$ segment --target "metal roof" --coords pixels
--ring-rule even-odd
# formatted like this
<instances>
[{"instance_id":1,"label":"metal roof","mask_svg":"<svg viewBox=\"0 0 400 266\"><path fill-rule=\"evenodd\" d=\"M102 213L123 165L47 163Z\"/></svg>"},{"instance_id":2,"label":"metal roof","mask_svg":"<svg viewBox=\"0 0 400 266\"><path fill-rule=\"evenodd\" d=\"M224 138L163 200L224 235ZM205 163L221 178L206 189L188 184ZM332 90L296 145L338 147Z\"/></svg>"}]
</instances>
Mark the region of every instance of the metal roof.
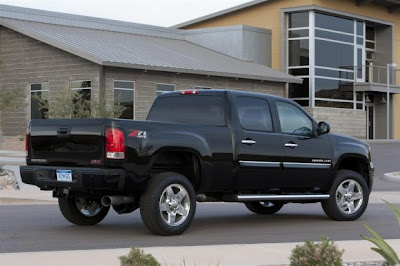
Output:
<instances>
[{"instance_id":1,"label":"metal roof","mask_svg":"<svg viewBox=\"0 0 400 266\"><path fill-rule=\"evenodd\" d=\"M1 25L48 44L101 65L150 70L206 75L280 82L302 83L301 79L282 72L276 71L266 66L254 63L239 60L205 48L181 39L168 38L122 32L70 26L6 18L2 17L0 21Z\"/></svg>"}]
</instances>

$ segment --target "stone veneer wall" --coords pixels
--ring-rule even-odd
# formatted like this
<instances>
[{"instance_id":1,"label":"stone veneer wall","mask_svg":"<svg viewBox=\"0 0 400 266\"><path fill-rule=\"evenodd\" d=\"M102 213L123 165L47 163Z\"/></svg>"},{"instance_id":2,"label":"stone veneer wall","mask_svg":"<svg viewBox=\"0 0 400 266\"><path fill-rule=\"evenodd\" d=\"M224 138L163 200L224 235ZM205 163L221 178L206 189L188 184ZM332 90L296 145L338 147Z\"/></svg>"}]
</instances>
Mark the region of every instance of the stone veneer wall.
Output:
<instances>
[{"instance_id":1,"label":"stone veneer wall","mask_svg":"<svg viewBox=\"0 0 400 266\"><path fill-rule=\"evenodd\" d=\"M69 81L80 80L91 80L92 84L92 97L98 96L99 80L99 66L96 64L74 55L39 41L4 27L0 27L0 57L2 64L0 67L0 89L12 89L17 90L19 94L18 105L17 109L11 108L2 112L2 117L0 128L5 136L10 136L25 135L27 124L30 118L30 83L38 83L49 82L49 86L50 94L49 98L50 102L61 93L65 90L69 88Z\"/></svg>"},{"instance_id":2,"label":"stone veneer wall","mask_svg":"<svg viewBox=\"0 0 400 266\"><path fill-rule=\"evenodd\" d=\"M362 110L345 109L333 108L321 108L315 107L317 108L305 108L318 122L323 121L329 123L331 128L331 132L345 135L353 137L360 139L366 139L366 112Z\"/></svg>"}]
</instances>

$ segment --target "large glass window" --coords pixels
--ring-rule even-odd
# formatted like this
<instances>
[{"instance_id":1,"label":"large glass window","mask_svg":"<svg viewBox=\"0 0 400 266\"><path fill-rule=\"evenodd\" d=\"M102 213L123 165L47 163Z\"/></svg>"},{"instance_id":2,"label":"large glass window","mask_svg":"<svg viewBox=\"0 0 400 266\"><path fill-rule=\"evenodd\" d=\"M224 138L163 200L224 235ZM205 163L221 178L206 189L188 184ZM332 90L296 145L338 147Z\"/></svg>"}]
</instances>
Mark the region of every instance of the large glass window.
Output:
<instances>
[{"instance_id":1,"label":"large glass window","mask_svg":"<svg viewBox=\"0 0 400 266\"><path fill-rule=\"evenodd\" d=\"M240 123L243 129L247 130L256 131L262 131L269 132L273 131L271 115L268 103L266 100L248 97L237 97L237 110L239 117Z\"/></svg>"},{"instance_id":2,"label":"large glass window","mask_svg":"<svg viewBox=\"0 0 400 266\"><path fill-rule=\"evenodd\" d=\"M157 95L162 94L160 93L166 92L175 91L175 85L173 84L157 83L156 85Z\"/></svg>"},{"instance_id":3,"label":"large glass window","mask_svg":"<svg viewBox=\"0 0 400 266\"><path fill-rule=\"evenodd\" d=\"M300 12L296 13L291 13L289 17L289 28L310 27L309 26L309 13L307 12Z\"/></svg>"},{"instance_id":4,"label":"large glass window","mask_svg":"<svg viewBox=\"0 0 400 266\"><path fill-rule=\"evenodd\" d=\"M300 40L289 40L289 66L308 66L309 64L309 40L307 39L302 39Z\"/></svg>"},{"instance_id":5,"label":"large glass window","mask_svg":"<svg viewBox=\"0 0 400 266\"><path fill-rule=\"evenodd\" d=\"M41 103L47 106L48 102L49 92L49 84L50 83L46 82L44 83L32 83L30 84L31 96L31 119L43 119L47 118L46 115L49 109L41 106L40 101Z\"/></svg>"},{"instance_id":6,"label":"large glass window","mask_svg":"<svg viewBox=\"0 0 400 266\"><path fill-rule=\"evenodd\" d=\"M345 44L327 41L321 40L315 40L315 65L318 66L329 67L338 69L347 67L351 69L354 64L354 46L352 45Z\"/></svg>"},{"instance_id":7,"label":"large glass window","mask_svg":"<svg viewBox=\"0 0 400 266\"><path fill-rule=\"evenodd\" d=\"M319 13L315 13L315 26L319 28L329 29L330 30L348 33L354 34L354 21L349 19L342 18L330 15Z\"/></svg>"},{"instance_id":8,"label":"large glass window","mask_svg":"<svg viewBox=\"0 0 400 266\"><path fill-rule=\"evenodd\" d=\"M114 81L114 104L118 103L126 108L119 118L124 119L133 119L135 118L134 113L134 109L135 103L134 98L135 100L135 83L132 81Z\"/></svg>"},{"instance_id":9,"label":"large glass window","mask_svg":"<svg viewBox=\"0 0 400 266\"><path fill-rule=\"evenodd\" d=\"M300 77L304 80L302 84L289 84L289 97L300 101L297 101L305 106L309 106L308 96L309 98L309 77L310 73L309 69L310 61L310 27L309 29L310 16L310 12L300 12L298 13L293 13L289 14L288 43L288 65L289 73Z\"/></svg>"},{"instance_id":10,"label":"large glass window","mask_svg":"<svg viewBox=\"0 0 400 266\"><path fill-rule=\"evenodd\" d=\"M346 108L355 108L361 103L355 99L349 85L356 79L362 83L365 79L365 72L364 61L366 45L374 48L374 32L372 27L365 27L366 22L337 16L333 14L320 13L315 11L288 14L288 72L304 79L303 84L289 84L289 97L304 106L324 106Z\"/></svg>"},{"instance_id":11,"label":"large glass window","mask_svg":"<svg viewBox=\"0 0 400 266\"><path fill-rule=\"evenodd\" d=\"M333 79L329 79L317 78L315 80L315 94L316 98L338 99L347 100L353 100L353 93L351 92L346 92L342 90L341 91L341 86L340 86L342 81Z\"/></svg>"},{"instance_id":12,"label":"large glass window","mask_svg":"<svg viewBox=\"0 0 400 266\"><path fill-rule=\"evenodd\" d=\"M277 101L276 103L278 111L279 119L282 133L289 134L308 136L312 136L313 125L312 120L303 112L296 106L287 102Z\"/></svg>"}]
</instances>

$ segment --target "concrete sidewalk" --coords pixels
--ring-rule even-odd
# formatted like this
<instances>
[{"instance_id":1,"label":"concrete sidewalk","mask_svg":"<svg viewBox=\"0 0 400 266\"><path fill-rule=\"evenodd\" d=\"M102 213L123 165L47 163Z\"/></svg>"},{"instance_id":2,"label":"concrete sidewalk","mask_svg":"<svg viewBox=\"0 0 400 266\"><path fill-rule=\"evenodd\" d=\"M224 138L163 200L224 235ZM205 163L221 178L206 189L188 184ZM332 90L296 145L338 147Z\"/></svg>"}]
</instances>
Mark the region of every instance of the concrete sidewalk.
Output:
<instances>
[{"instance_id":1,"label":"concrete sidewalk","mask_svg":"<svg viewBox=\"0 0 400 266\"><path fill-rule=\"evenodd\" d=\"M301 243L277 243L275 244L260 244L226 245L192 246L170 247L153 247L143 248L145 252L151 254L163 265L238 265L242 266L269 265L288 265L291 251L296 245ZM26 265L33 266L51 266L55 265L62 266L78 265L93 266L103 265L108 266L119 265L118 257L129 253L129 249L109 249L105 250L87 250L43 252L9 253L0 254L0 261L2 266ZM343 258L343 262L370 262L383 261L382 257L370 249L373 245L367 241L342 241L334 242L342 249L346 249ZM400 250L400 239L388 240L388 242L396 250Z\"/></svg>"}]
</instances>

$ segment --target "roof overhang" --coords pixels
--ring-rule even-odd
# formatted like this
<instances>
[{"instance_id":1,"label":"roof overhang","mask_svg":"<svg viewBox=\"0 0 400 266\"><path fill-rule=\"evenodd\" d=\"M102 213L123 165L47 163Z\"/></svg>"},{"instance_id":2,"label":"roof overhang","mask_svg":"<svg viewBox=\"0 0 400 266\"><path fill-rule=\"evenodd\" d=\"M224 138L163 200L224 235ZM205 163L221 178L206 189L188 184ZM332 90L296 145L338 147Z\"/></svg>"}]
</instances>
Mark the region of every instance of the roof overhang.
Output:
<instances>
[{"instance_id":1,"label":"roof overhang","mask_svg":"<svg viewBox=\"0 0 400 266\"><path fill-rule=\"evenodd\" d=\"M387 93L387 86L386 84L376 83L363 82L361 83L355 83L354 88L355 92L372 92ZM350 83L341 84L340 86L340 90L343 91L353 91L353 83L349 82ZM396 85L390 85L389 89L389 93L394 94L400 94L400 86Z\"/></svg>"},{"instance_id":2,"label":"roof overhang","mask_svg":"<svg viewBox=\"0 0 400 266\"><path fill-rule=\"evenodd\" d=\"M400 0L356 0L357 5L360 6L372 3L375 4L379 5L384 6L387 8L389 13L393 13L399 11L400 11Z\"/></svg>"},{"instance_id":3,"label":"roof overhang","mask_svg":"<svg viewBox=\"0 0 400 266\"><path fill-rule=\"evenodd\" d=\"M258 80L262 82L273 82L294 83L301 84L303 81L303 79L293 76L293 78L284 78L266 77L254 75L249 75L233 73L227 73L207 71L192 69L176 68L147 65L130 64L126 63L114 62L102 61L101 65L113 67L130 68L135 69L139 69L155 71L161 71L168 72L189 74L210 76L227 77L227 78L242 79Z\"/></svg>"}]
</instances>

